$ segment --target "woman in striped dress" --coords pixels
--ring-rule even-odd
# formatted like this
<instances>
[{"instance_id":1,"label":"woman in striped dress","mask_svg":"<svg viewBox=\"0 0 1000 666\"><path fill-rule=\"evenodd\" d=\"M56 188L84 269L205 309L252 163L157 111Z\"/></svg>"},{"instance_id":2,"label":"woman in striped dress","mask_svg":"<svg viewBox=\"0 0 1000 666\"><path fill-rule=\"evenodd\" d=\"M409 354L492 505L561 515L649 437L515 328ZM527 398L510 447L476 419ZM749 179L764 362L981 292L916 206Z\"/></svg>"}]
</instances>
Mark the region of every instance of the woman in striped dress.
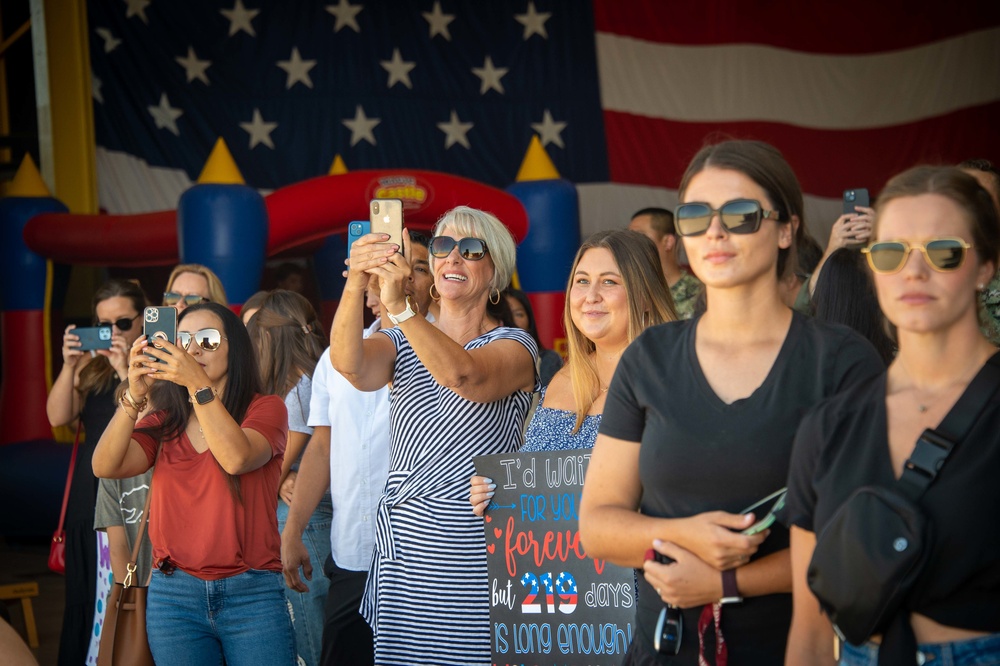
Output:
<instances>
[{"instance_id":1,"label":"woman in striped dress","mask_svg":"<svg viewBox=\"0 0 1000 666\"><path fill-rule=\"evenodd\" d=\"M473 456L515 451L520 445L523 425L537 381L535 374L536 344L528 332L502 324L506 306L500 293L509 283L515 264L515 242L503 224L489 213L458 206L439 220L429 247L440 315L433 324L416 314L403 289L410 273L409 259L383 234L370 234L358 240L352 249L347 282L331 333L331 356L334 367L359 389L371 392L391 382L391 453L389 477L379 506L375 551L362 611L375 633L375 663L489 664L491 657L486 558L482 522L468 511L468 480L474 471ZM379 278L384 312L395 327L362 341L355 333L361 329L364 294L370 275Z\"/></svg>"}]
</instances>

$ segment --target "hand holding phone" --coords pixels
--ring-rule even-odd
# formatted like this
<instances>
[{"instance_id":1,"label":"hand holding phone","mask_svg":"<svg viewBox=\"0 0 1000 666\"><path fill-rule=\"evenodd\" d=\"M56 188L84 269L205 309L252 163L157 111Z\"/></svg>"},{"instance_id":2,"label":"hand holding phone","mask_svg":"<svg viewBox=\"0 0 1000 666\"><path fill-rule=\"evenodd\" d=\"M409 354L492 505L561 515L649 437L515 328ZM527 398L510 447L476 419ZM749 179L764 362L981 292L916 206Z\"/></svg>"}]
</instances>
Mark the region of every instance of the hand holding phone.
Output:
<instances>
[{"instance_id":1,"label":"hand holding phone","mask_svg":"<svg viewBox=\"0 0 1000 666\"><path fill-rule=\"evenodd\" d=\"M865 207L866 208L870 207L869 191L863 187L844 190L842 199L843 213L853 215L859 214L855 206Z\"/></svg>"},{"instance_id":2,"label":"hand holding phone","mask_svg":"<svg viewBox=\"0 0 1000 666\"><path fill-rule=\"evenodd\" d=\"M371 228L370 221L353 221L348 224L348 256L350 257L353 245L359 238L370 233Z\"/></svg>"}]
</instances>

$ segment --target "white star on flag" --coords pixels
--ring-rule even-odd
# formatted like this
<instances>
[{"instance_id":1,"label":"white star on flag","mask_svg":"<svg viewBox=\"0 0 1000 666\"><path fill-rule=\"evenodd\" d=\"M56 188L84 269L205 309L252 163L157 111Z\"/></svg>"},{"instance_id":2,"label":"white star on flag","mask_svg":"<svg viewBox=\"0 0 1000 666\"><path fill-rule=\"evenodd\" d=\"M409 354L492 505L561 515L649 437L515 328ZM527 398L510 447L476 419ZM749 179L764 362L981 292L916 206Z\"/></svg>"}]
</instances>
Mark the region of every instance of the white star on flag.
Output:
<instances>
[{"instance_id":1,"label":"white star on flag","mask_svg":"<svg viewBox=\"0 0 1000 666\"><path fill-rule=\"evenodd\" d=\"M121 40L114 37L110 30L106 28L98 28L94 31L104 40L104 53L111 53L116 47L120 45Z\"/></svg>"},{"instance_id":2,"label":"white star on flag","mask_svg":"<svg viewBox=\"0 0 1000 666\"><path fill-rule=\"evenodd\" d=\"M184 113L180 109L171 107L166 93L162 93L158 106L148 106L147 109L153 118L157 129L166 129L171 132L176 136L179 136L179 130L175 121Z\"/></svg>"},{"instance_id":3,"label":"white star on flag","mask_svg":"<svg viewBox=\"0 0 1000 666\"><path fill-rule=\"evenodd\" d=\"M277 127L278 123L274 122L265 122L258 108L254 108L253 114L251 122L243 122L239 123L240 127L250 134L249 144L249 148L252 149L259 144L263 144L269 148L274 149L274 144L269 134Z\"/></svg>"},{"instance_id":4,"label":"white star on flag","mask_svg":"<svg viewBox=\"0 0 1000 666\"><path fill-rule=\"evenodd\" d=\"M500 79L508 73L508 68L496 68L493 63L491 57L487 55L484 64L482 68L472 68L473 73L481 79L481 87L480 94L483 95L491 89L495 90L501 94L504 94L504 89Z\"/></svg>"},{"instance_id":5,"label":"white star on flag","mask_svg":"<svg viewBox=\"0 0 1000 666\"><path fill-rule=\"evenodd\" d=\"M529 1L528 6L527 13L515 15L515 19L524 26L523 38L526 42L533 34L540 34L543 38L548 39L545 23L551 16L552 12L544 12L540 13L536 12L535 6L533 1Z\"/></svg>"},{"instance_id":6,"label":"white star on flag","mask_svg":"<svg viewBox=\"0 0 1000 666\"><path fill-rule=\"evenodd\" d=\"M454 109L451 111L449 123L437 123L437 127L446 134L445 145L446 150L456 143L467 149L471 148L470 144L466 136L469 130L473 128L474 124L470 122L466 123L461 123L457 113Z\"/></svg>"},{"instance_id":7,"label":"white star on flag","mask_svg":"<svg viewBox=\"0 0 1000 666\"><path fill-rule=\"evenodd\" d=\"M448 25L455 19L455 14L443 14L439 0L435 0L433 7L431 12L422 12L422 15L429 24L429 38L432 39L438 35L443 36L447 41L451 41L451 37Z\"/></svg>"},{"instance_id":8,"label":"white star on flag","mask_svg":"<svg viewBox=\"0 0 1000 666\"><path fill-rule=\"evenodd\" d=\"M126 19L130 18L137 15L144 23L148 24L148 20L145 14L145 8L150 4L151 0L123 0L127 3L126 15Z\"/></svg>"},{"instance_id":9,"label":"white star on flag","mask_svg":"<svg viewBox=\"0 0 1000 666\"><path fill-rule=\"evenodd\" d=\"M254 37L256 36L255 31L252 24L252 20L260 13L260 9L246 9L242 0L236 0L233 9L221 9L220 12L230 21L230 25L228 35L232 36L241 30Z\"/></svg>"},{"instance_id":10,"label":"white star on flag","mask_svg":"<svg viewBox=\"0 0 1000 666\"><path fill-rule=\"evenodd\" d=\"M397 83L402 83L408 88L412 89L412 84L410 80L409 73L415 66L415 62L402 60L400 50L397 48L393 49L392 60L380 61L381 66L389 73L387 88L390 88Z\"/></svg>"},{"instance_id":11,"label":"white star on flag","mask_svg":"<svg viewBox=\"0 0 1000 666\"><path fill-rule=\"evenodd\" d=\"M278 61L277 66L287 72L286 89L289 89L297 83L301 83L305 85L309 88L313 88L313 84L309 75L309 71L316 65L317 60L302 60L297 47L293 47L289 60Z\"/></svg>"},{"instance_id":12,"label":"white star on flag","mask_svg":"<svg viewBox=\"0 0 1000 666\"><path fill-rule=\"evenodd\" d=\"M92 89L92 97L98 102L102 104L104 103L103 95L101 91L102 83L98 77L92 73L91 77Z\"/></svg>"},{"instance_id":13,"label":"white star on flag","mask_svg":"<svg viewBox=\"0 0 1000 666\"><path fill-rule=\"evenodd\" d=\"M549 110L545 109L543 115L543 119L541 123L532 123L531 128L540 135L540 139L543 146L552 143L561 148L565 147L561 137L561 133L567 126L567 122L555 122Z\"/></svg>"},{"instance_id":14,"label":"white star on flag","mask_svg":"<svg viewBox=\"0 0 1000 666\"><path fill-rule=\"evenodd\" d=\"M351 148L363 140L368 141L372 146L378 145L373 134L373 130L382 120L378 118L367 118L361 105L357 105L354 119L342 120L342 123L351 130Z\"/></svg>"},{"instance_id":15,"label":"white star on flag","mask_svg":"<svg viewBox=\"0 0 1000 666\"><path fill-rule=\"evenodd\" d=\"M345 27L349 27L359 34L361 31L356 19L357 14L363 10L363 5L350 5L349 0L339 0L337 5L330 5L326 6L326 11L336 17L334 32L338 32Z\"/></svg>"},{"instance_id":16,"label":"white star on flag","mask_svg":"<svg viewBox=\"0 0 1000 666\"><path fill-rule=\"evenodd\" d=\"M188 84L196 79L198 79L208 86L210 82L205 71L211 65L211 61L198 59L193 47L189 46L187 56L174 58L185 70Z\"/></svg>"}]
</instances>

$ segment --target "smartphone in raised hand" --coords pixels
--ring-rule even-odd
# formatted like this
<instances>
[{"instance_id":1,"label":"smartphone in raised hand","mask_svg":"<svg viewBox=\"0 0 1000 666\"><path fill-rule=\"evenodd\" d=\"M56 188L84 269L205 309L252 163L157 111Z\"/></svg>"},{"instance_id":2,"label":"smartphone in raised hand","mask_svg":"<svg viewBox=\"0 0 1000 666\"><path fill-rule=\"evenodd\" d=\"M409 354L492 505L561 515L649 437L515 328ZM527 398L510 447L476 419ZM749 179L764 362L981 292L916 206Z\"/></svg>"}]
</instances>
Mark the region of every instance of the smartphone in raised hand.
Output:
<instances>
[{"instance_id":1,"label":"smartphone in raised hand","mask_svg":"<svg viewBox=\"0 0 1000 666\"><path fill-rule=\"evenodd\" d=\"M869 191L863 187L844 190L842 199L843 209L843 213L853 215L858 214L854 206L870 207L870 202Z\"/></svg>"},{"instance_id":2,"label":"smartphone in raised hand","mask_svg":"<svg viewBox=\"0 0 1000 666\"><path fill-rule=\"evenodd\" d=\"M81 346L77 348L80 351L90 351L102 349L110 349L112 345L112 330L111 326L97 326L93 327L81 327L73 329L72 333L78 336Z\"/></svg>"},{"instance_id":3,"label":"smartphone in raised hand","mask_svg":"<svg viewBox=\"0 0 1000 666\"><path fill-rule=\"evenodd\" d=\"M388 234L389 238L385 243L396 244L399 248L399 252L403 253L403 238L402 234L403 224L403 210L402 201L398 199L372 199L370 203L370 233L381 233Z\"/></svg>"},{"instance_id":4,"label":"smartphone in raised hand","mask_svg":"<svg viewBox=\"0 0 1000 666\"><path fill-rule=\"evenodd\" d=\"M171 306L152 306L145 308L143 316L143 331L150 346L156 346L158 340L164 340L176 345L177 333L177 309Z\"/></svg>"}]
</instances>

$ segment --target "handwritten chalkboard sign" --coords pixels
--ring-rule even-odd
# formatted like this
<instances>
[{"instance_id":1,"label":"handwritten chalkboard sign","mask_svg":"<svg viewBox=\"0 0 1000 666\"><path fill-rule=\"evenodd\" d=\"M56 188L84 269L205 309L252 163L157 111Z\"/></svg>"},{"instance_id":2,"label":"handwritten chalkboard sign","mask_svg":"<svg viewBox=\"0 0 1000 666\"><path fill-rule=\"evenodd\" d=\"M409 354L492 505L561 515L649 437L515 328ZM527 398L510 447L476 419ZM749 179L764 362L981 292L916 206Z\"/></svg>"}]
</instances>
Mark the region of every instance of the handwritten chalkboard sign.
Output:
<instances>
[{"instance_id":1,"label":"handwritten chalkboard sign","mask_svg":"<svg viewBox=\"0 0 1000 666\"><path fill-rule=\"evenodd\" d=\"M598 666L621 664L632 638L635 608L633 571L587 557L579 538L578 520L582 486L591 455L588 449L492 455L475 458L477 473L492 479L497 488L484 520L491 601L491 630L493 661L495 665L584 664Z\"/></svg>"}]
</instances>

